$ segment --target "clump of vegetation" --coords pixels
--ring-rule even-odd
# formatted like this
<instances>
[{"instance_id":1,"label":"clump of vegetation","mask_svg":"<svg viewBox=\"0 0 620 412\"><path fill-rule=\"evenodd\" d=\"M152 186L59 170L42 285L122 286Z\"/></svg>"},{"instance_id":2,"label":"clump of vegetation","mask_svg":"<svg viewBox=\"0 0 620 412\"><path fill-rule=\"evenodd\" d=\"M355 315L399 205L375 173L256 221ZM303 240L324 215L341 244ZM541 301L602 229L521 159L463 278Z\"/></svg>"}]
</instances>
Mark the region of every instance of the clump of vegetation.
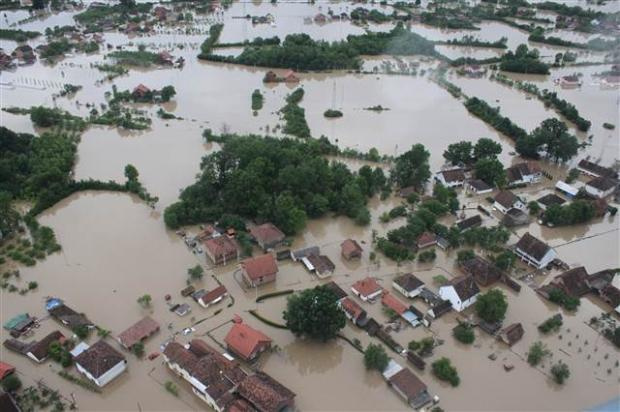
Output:
<instances>
[{"instance_id":1,"label":"clump of vegetation","mask_svg":"<svg viewBox=\"0 0 620 412\"><path fill-rule=\"evenodd\" d=\"M131 348L132 352L136 357L141 358L144 356L145 350L144 344L141 342L136 342Z\"/></svg>"},{"instance_id":2,"label":"clump of vegetation","mask_svg":"<svg viewBox=\"0 0 620 412\"><path fill-rule=\"evenodd\" d=\"M383 346L379 344L374 344L370 343L364 352L364 364L367 369L373 369L383 373L389 362L389 358Z\"/></svg>"},{"instance_id":3,"label":"clump of vegetation","mask_svg":"<svg viewBox=\"0 0 620 412\"><path fill-rule=\"evenodd\" d=\"M577 310L577 309L580 304L580 299L568 295L562 290L558 288L553 288L549 293L549 300L559 305L563 306L566 310L573 311Z\"/></svg>"},{"instance_id":4,"label":"clump of vegetation","mask_svg":"<svg viewBox=\"0 0 620 412\"><path fill-rule=\"evenodd\" d=\"M55 341L50 344L48 351L49 357L60 364L65 368L71 366L72 362L72 356L67 348L59 343L60 342Z\"/></svg>"},{"instance_id":5,"label":"clump of vegetation","mask_svg":"<svg viewBox=\"0 0 620 412\"><path fill-rule=\"evenodd\" d=\"M558 331L561 327L563 323L562 318L559 316L552 316L539 325L538 328L539 331L544 334L549 334L547 333Z\"/></svg>"},{"instance_id":6,"label":"clump of vegetation","mask_svg":"<svg viewBox=\"0 0 620 412\"><path fill-rule=\"evenodd\" d=\"M41 33L36 31L26 31L19 29L6 29L2 28L4 29L0 29L0 39L11 40L18 42L25 42L31 39L33 39L41 35Z\"/></svg>"},{"instance_id":7,"label":"clump of vegetation","mask_svg":"<svg viewBox=\"0 0 620 412\"><path fill-rule=\"evenodd\" d=\"M603 122L603 127L606 129L611 130L615 129L615 125L610 123L605 122L604 124Z\"/></svg>"},{"instance_id":8,"label":"clump of vegetation","mask_svg":"<svg viewBox=\"0 0 620 412\"><path fill-rule=\"evenodd\" d=\"M466 344L471 344L474 342L475 338L474 332L472 326L465 323L461 323L454 328L453 329L453 336L459 341Z\"/></svg>"},{"instance_id":9,"label":"clump of vegetation","mask_svg":"<svg viewBox=\"0 0 620 412\"><path fill-rule=\"evenodd\" d=\"M514 52L509 51L501 57L500 69L504 71L518 73L541 74L549 74L549 65L539 60L539 54L537 49L529 50L526 44L520 44Z\"/></svg>"},{"instance_id":10,"label":"clump of vegetation","mask_svg":"<svg viewBox=\"0 0 620 412\"><path fill-rule=\"evenodd\" d=\"M454 388L460 384L460 379L456 368L452 365L450 359L443 357L438 360L432 363L432 369L433 373L438 379L449 382Z\"/></svg>"},{"instance_id":11,"label":"clump of vegetation","mask_svg":"<svg viewBox=\"0 0 620 412\"><path fill-rule=\"evenodd\" d=\"M486 322L493 323L499 322L503 320L505 316L508 307L508 303L504 294L500 289L492 289L485 293L478 296L475 305L477 315Z\"/></svg>"},{"instance_id":12,"label":"clump of vegetation","mask_svg":"<svg viewBox=\"0 0 620 412\"><path fill-rule=\"evenodd\" d=\"M426 337L418 341L413 340L408 343L408 349L413 352L417 352L421 356L426 356L431 355L434 347L434 339L431 337Z\"/></svg>"},{"instance_id":13,"label":"clump of vegetation","mask_svg":"<svg viewBox=\"0 0 620 412\"><path fill-rule=\"evenodd\" d=\"M65 370L58 371L58 375L64 379L76 384L92 392L99 393L101 392L101 389L91 381L74 375Z\"/></svg>"},{"instance_id":14,"label":"clump of vegetation","mask_svg":"<svg viewBox=\"0 0 620 412\"><path fill-rule=\"evenodd\" d=\"M311 136L309 127L305 118L305 109L299 106L299 103L302 99L304 95L304 89L298 88L286 98L287 103L281 110L285 123L282 131L287 134L302 138L308 138Z\"/></svg>"},{"instance_id":15,"label":"clump of vegetation","mask_svg":"<svg viewBox=\"0 0 620 412\"><path fill-rule=\"evenodd\" d=\"M543 343L538 340L531 345L527 354L527 359L528 363L532 366L537 366L545 357L550 355L551 353Z\"/></svg>"},{"instance_id":16,"label":"clump of vegetation","mask_svg":"<svg viewBox=\"0 0 620 412\"><path fill-rule=\"evenodd\" d=\"M213 24L209 29L209 35L201 45L201 52L198 56L199 59L207 59L210 55L212 49L219 39L219 37L223 29L223 24Z\"/></svg>"},{"instance_id":17,"label":"clump of vegetation","mask_svg":"<svg viewBox=\"0 0 620 412\"><path fill-rule=\"evenodd\" d=\"M139 304L144 308L150 307L152 301L152 297L148 294L147 294L140 296L137 300L138 304Z\"/></svg>"},{"instance_id":18,"label":"clump of vegetation","mask_svg":"<svg viewBox=\"0 0 620 412\"><path fill-rule=\"evenodd\" d=\"M155 64L158 62L159 58L158 54L144 50L131 51L123 50L118 51L114 51L108 54L108 56L114 59L118 65L123 65L128 66L147 67Z\"/></svg>"},{"instance_id":19,"label":"clump of vegetation","mask_svg":"<svg viewBox=\"0 0 620 412\"><path fill-rule=\"evenodd\" d=\"M353 218L368 214L365 206L367 198L379 192L387 184L382 169L363 166L355 175L342 163L327 161L323 155L335 152L331 144L325 139L303 141L291 139L278 139L266 137L226 135L215 138L222 145L221 150L206 156L202 162L202 171L197 182L182 192L180 201L171 205L165 210L164 219L168 227L176 228L182 225L219 220L225 213L272 222L288 235L295 234L305 226L308 217L313 218L319 217L330 211ZM260 167L259 164L273 164L268 168Z\"/></svg>"},{"instance_id":20,"label":"clump of vegetation","mask_svg":"<svg viewBox=\"0 0 620 412\"><path fill-rule=\"evenodd\" d=\"M256 89L255 89L251 97L251 106L253 111L257 111L261 109L263 106L264 101L264 97L260 90Z\"/></svg>"},{"instance_id":21,"label":"clump of vegetation","mask_svg":"<svg viewBox=\"0 0 620 412\"><path fill-rule=\"evenodd\" d=\"M418 256L418 261L422 263L435 261L436 257L436 253L435 249L431 249L426 251L421 252Z\"/></svg>"},{"instance_id":22,"label":"clump of vegetation","mask_svg":"<svg viewBox=\"0 0 620 412\"><path fill-rule=\"evenodd\" d=\"M66 129L82 130L86 128L86 123L83 119L79 117L57 108L49 108L41 106L31 107L29 111L31 120L38 127L52 127L54 126Z\"/></svg>"},{"instance_id":23,"label":"clump of vegetation","mask_svg":"<svg viewBox=\"0 0 620 412\"><path fill-rule=\"evenodd\" d=\"M17 374L13 373L3 378L0 382L1 387L2 386L3 390L7 392L12 393L16 391L22 387L22 383Z\"/></svg>"},{"instance_id":24,"label":"clump of vegetation","mask_svg":"<svg viewBox=\"0 0 620 412\"><path fill-rule=\"evenodd\" d=\"M338 118L343 116L343 115L342 111L333 109L329 109L324 112L324 117L329 118Z\"/></svg>"},{"instance_id":25,"label":"clump of vegetation","mask_svg":"<svg viewBox=\"0 0 620 412\"><path fill-rule=\"evenodd\" d=\"M552 366L550 372L553 378L556 383L562 385L570 376L570 371L567 364L560 362Z\"/></svg>"},{"instance_id":26,"label":"clump of vegetation","mask_svg":"<svg viewBox=\"0 0 620 412\"><path fill-rule=\"evenodd\" d=\"M595 215L595 208L591 201L582 199L578 199L567 205L550 205L544 213L543 218L544 223L555 226L560 226L571 225L589 222Z\"/></svg>"},{"instance_id":27,"label":"clump of vegetation","mask_svg":"<svg viewBox=\"0 0 620 412\"><path fill-rule=\"evenodd\" d=\"M336 297L331 289L324 286L318 286L311 289L306 289L299 293L294 294L288 297L286 310L284 312L283 317L286 322L286 326L296 335L324 341L335 338L339 331L345 326L346 318L342 310L338 307Z\"/></svg>"},{"instance_id":28,"label":"clump of vegetation","mask_svg":"<svg viewBox=\"0 0 620 412\"><path fill-rule=\"evenodd\" d=\"M179 395L178 388L172 381L166 381L164 386L167 391L176 397L180 396Z\"/></svg>"},{"instance_id":29,"label":"clump of vegetation","mask_svg":"<svg viewBox=\"0 0 620 412\"><path fill-rule=\"evenodd\" d=\"M193 267L188 269L187 272L191 280L198 280L202 279L204 274L204 270L202 266L200 265L196 265Z\"/></svg>"}]
</instances>

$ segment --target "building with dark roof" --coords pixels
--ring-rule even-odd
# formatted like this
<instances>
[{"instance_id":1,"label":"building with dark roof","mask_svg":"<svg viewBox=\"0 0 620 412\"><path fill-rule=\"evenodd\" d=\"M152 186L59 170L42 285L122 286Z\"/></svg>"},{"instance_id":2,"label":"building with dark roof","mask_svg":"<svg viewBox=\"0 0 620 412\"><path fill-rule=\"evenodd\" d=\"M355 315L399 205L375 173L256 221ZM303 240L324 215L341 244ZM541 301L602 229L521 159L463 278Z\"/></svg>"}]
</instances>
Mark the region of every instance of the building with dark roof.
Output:
<instances>
[{"instance_id":1,"label":"building with dark roof","mask_svg":"<svg viewBox=\"0 0 620 412\"><path fill-rule=\"evenodd\" d=\"M595 178L587 183L586 182L585 189L586 193L596 198L604 198L609 196L615 192L619 184L618 180L603 176Z\"/></svg>"},{"instance_id":2,"label":"building with dark roof","mask_svg":"<svg viewBox=\"0 0 620 412\"><path fill-rule=\"evenodd\" d=\"M501 330L499 334L499 338L505 343L510 346L514 345L517 342L523 337L524 331L523 327L521 323L514 323Z\"/></svg>"},{"instance_id":3,"label":"building with dark roof","mask_svg":"<svg viewBox=\"0 0 620 412\"><path fill-rule=\"evenodd\" d=\"M463 169L457 168L458 169L443 170L438 172L435 176L435 180L439 182L443 185L447 187L457 187L462 186L465 181L465 174Z\"/></svg>"},{"instance_id":4,"label":"building with dark roof","mask_svg":"<svg viewBox=\"0 0 620 412\"><path fill-rule=\"evenodd\" d=\"M347 293L337 284L333 281L332 281L322 285L325 287L329 289L333 292L336 297L336 300L340 300L347 296Z\"/></svg>"},{"instance_id":5,"label":"building with dark roof","mask_svg":"<svg viewBox=\"0 0 620 412\"><path fill-rule=\"evenodd\" d=\"M341 243L341 254L345 260L351 260L355 258L361 258L363 249L356 240L351 239L347 239Z\"/></svg>"},{"instance_id":6,"label":"building with dark roof","mask_svg":"<svg viewBox=\"0 0 620 412\"><path fill-rule=\"evenodd\" d=\"M521 209L521 210L525 209L525 204L512 192L508 190L500 191L495 197L493 207L497 210L504 214L511 208Z\"/></svg>"},{"instance_id":7,"label":"building with dark roof","mask_svg":"<svg viewBox=\"0 0 620 412\"><path fill-rule=\"evenodd\" d=\"M324 255L311 255L305 258L302 258L302 261L307 268L310 272L314 272L317 276L321 277L331 275L335 269L335 265L328 256Z\"/></svg>"},{"instance_id":8,"label":"building with dark roof","mask_svg":"<svg viewBox=\"0 0 620 412\"><path fill-rule=\"evenodd\" d=\"M490 262L482 257L476 255L474 258L461 262L459 265L461 269L466 275L473 276L477 283L483 286L489 286L502 278L503 272Z\"/></svg>"},{"instance_id":9,"label":"building with dark roof","mask_svg":"<svg viewBox=\"0 0 620 412\"><path fill-rule=\"evenodd\" d=\"M392 283L393 288L404 296L408 298L413 298L419 295L424 287L424 282L411 273L406 273L395 278Z\"/></svg>"},{"instance_id":10,"label":"building with dark roof","mask_svg":"<svg viewBox=\"0 0 620 412\"><path fill-rule=\"evenodd\" d=\"M545 210L549 207L553 205L557 205L560 206L567 202L562 198L561 197L554 194L547 194L547 195L541 197L541 198L537 199L538 204L540 205L541 209Z\"/></svg>"},{"instance_id":11,"label":"building with dark roof","mask_svg":"<svg viewBox=\"0 0 620 412\"><path fill-rule=\"evenodd\" d=\"M520 257L520 259L526 263L539 269L546 267L550 263L557 257L557 253L550 246L533 236L528 232L523 235L523 236L517 243L514 248L515 254Z\"/></svg>"},{"instance_id":12,"label":"building with dark roof","mask_svg":"<svg viewBox=\"0 0 620 412\"><path fill-rule=\"evenodd\" d=\"M578 164L577 169L581 172L589 176L596 177L606 177L617 178L617 173L613 169L606 167L601 166L595 163L589 161L583 158Z\"/></svg>"},{"instance_id":13,"label":"building with dark roof","mask_svg":"<svg viewBox=\"0 0 620 412\"><path fill-rule=\"evenodd\" d=\"M506 169L506 175L508 184L512 185L515 184L524 184L535 183L539 181L542 177L542 172L538 164L534 162L523 162L514 165Z\"/></svg>"},{"instance_id":14,"label":"building with dark roof","mask_svg":"<svg viewBox=\"0 0 620 412\"><path fill-rule=\"evenodd\" d=\"M127 361L125 357L111 346L105 340L100 340L82 352L74 358L77 369L90 380L100 387L104 386L124 372L127 366Z\"/></svg>"},{"instance_id":15,"label":"building with dark roof","mask_svg":"<svg viewBox=\"0 0 620 412\"><path fill-rule=\"evenodd\" d=\"M460 312L464 310L475 303L480 292L480 290L473 277L465 275L453 279L446 285L440 287L439 291L439 295L443 300L447 300L451 302L452 308L458 312Z\"/></svg>"},{"instance_id":16,"label":"building with dark roof","mask_svg":"<svg viewBox=\"0 0 620 412\"><path fill-rule=\"evenodd\" d=\"M524 225L529 224L530 218L528 214L523 210L515 208L509 208L505 213L501 220L502 224L508 227L512 227Z\"/></svg>"},{"instance_id":17,"label":"building with dark roof","mask_svg":"<svg viewBox=\"0 0 620 412\"><path fill-rule=\"evenodd\" d=\"M391 359L383 375L388 384L397 394L403 398L408 405L415 409L419 409L431 401L431 397L427 391L427 387L409 368L404 368Z\"/></svg>"},{"instance_id":18,"label":"building with dark roof","mask_svg":"<svg viewBox=\"0 0 620 412\"><path fill-rule=\"evenodd\" d=\"M481 226L482 224L482 220L481 215L477 214L475 215L470 217L462 220L456 223L457 228L462 232L472 228Z\"/></svg>"},{"instance_id":19,"label":"building with dark roof","mask_svg":"<svg viewBox=\"0 0 620 412\"><path fill-rule=\"evenodd\" d=\"M41 363L46 360L49 354L49 349L50 345L54 342L58 342L62 343L65 339L64 335L59 331L53 331L40 340L34 342L29 345L26 355L31 359L38 363Z\"/></svg>"},{"instance_id":20,"label":"building with dark roof","mask_svg":"<svg viewBox=\"0 0 620 412\"><path fill-rule=\"evenodd\" d=\"M0 390L0 411L5 412L21 412L21 408L18 405L14 398L8 393Z\"/></svg>"},{"instance_id":21,"label":"building with dark roof","mask_svg":"<svg viewBox=\"0 0 620 412\"><path fill-rule=\"evenodd\" d=\"M150 317L146 316L119 334L117 339L122 346L127 349L131 349L136 344L142 342L152 335L159 331L160 327L158 323Z\"/></svg>"},{"instance_id":22,"label":"building with dark roof","mask_svg":"<svg viewBox=\"0 0 620 412\"><path fill-rule=\"evenodd\" d=\"M578 298L590 292L590 287L588 283L588 274L585 268L583 266L568 270L557 276L551 281L551 284L560 289L566 294L573 297Z\"/></svg>"},{"instance_id":23,"label":"building with dark roof","mask_svg":"<svg viewBox=\"0 0 620 412\"><path fill-rule=\"evenodd\" d=\"M466 191L475 193L479 195L488 193L492 192L493 188L485 182L479 179L473 179L467 181L464 185Z\"/></svg>"}]
</instances>

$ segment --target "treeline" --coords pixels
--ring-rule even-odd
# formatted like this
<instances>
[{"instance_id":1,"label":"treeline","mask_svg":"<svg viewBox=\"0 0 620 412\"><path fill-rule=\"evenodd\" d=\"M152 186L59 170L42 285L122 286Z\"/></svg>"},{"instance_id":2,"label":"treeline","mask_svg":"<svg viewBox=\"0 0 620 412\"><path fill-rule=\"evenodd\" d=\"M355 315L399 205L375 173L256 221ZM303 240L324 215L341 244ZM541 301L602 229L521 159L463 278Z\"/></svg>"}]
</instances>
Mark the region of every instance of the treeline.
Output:
<instances>
[{"instance_id":1,"label":"treeline","mask_svg":"<svg viewBox=\"0 0 620 412\"><path fill-rule=\"evenodd\" d=\"M149 13L153 6L153 3L120 2L119 4L111 5L102 5L98 7L90 7L83 12L75 15L74 19L78 22L84 25L94 25L105 19L113 18L116 23L123 23L129 21L134 21L138 22L141 20L138 14Z\"/></svg>"},{"instance_id":2,"label":"treeline","mask_svg":"<svg viewBox=\"0 0 620 412\"><path fill-rule=\"evenodd\" d=\"M562 38L552 36L544 37L544 28L538 27L529 35L528 40L530 41L564 47L568 47L586 49L587 45L586 44L578 43L562 39Z\"/></svg>"},{"instance_id":3,"label":"treeline","mask_svg":"<svg viewBox=\"0 0 620 412\"><path fill-rule=\"evenodd\" d=\"M349 35L346 41L334 42L316 41L306 34L289 34L281 44L270 44L258 46L249 45L238 57L200 54L199 58L208 60L264 67L291 68L301 70L361 69L361 55L379 55L383 54L404 55L421 55L438 56L434 48L434 44L423 37L406 29L400 22L392 31L385 33L368 32L362 35Z\"/></svg>"},{"instance_id":4,"label":"treeline","mask_svg":"<svg viewBox=\"0 0 620 412\"><path fill-rule=\"evenodd\" d=\"M157 53L149 52L144 50L132 51L121 50L123 51L115 51L108 54L108 56L114 59L118 64L123 65L143 67L147 67L153 64L156 64L159 58Z\"/></svg>"},{"instance_id":5,"label":"treeline","mask_svg":"<svg viewBox=\"0 0 620 412\"><path fill-rule=\"evenodd\" d=\"M352 173L346 165L338 162L329 162L323 156L333 153L334 147L325 139L303 141L286 138L280 139L251 135L210 136L211 140L220 142L221 150L204 157L201 163L201 171L197 181L182 191L179 201L166 208L164 218L166 225L171 228L210 221L218 221L225 215L272 222L288 234L294 234L303 229L308 218L316 218L331 212L354 218L358 224L367 224L371 218L365 203L368 198L378 192L388 183L381 168L362 167L357 173Z\"/></svg>"},{"instance_id":6,"label":"treeline","mask_svg":"<svg viewBox=\"0 0 620 412\"><path fill-rule=\"evenodd\" d=\"M281 41L278 36L274 36L270 38L266 38L258 37L252 40L246 40L242 42L224 43L215 43L211 45L211 49L216 48L240 47L253 46L258 46L256 47L271 45L279 45Z\"/></svg>"},{"instance_id":7,"label":"treeline","mask_svg":"<svg viewBox=\"0 0 620 412\"><path fill-rule=\"evenodd\" d=\"M569 6L565 4L548 1L543 2L534 4L534 8L535 7L541 10L551 11L556 13L560 15L571 17L582 17L590 19L597 19L603 17L605 14L601 12L590 9L584 9L579 6Z\"/></svg>"},{"instance_id":8,"label":"treeline","mask_svg":"<svg viewBox=\"0 0 620 412\"><path fill-rule=\"evenodd\" d=\"M223 24L214 24L209 29L209 35L201 45L201 52L198 56L199 59L203 59L210 55L214 45L216 44L220 36L223 29Z\"/></svg>"},{"instance_id":9,"label":"treeline","mask_svg":"<svg viewBox=\"0 0 620 412\"><path fill-rule=\"evenodd\" d=\"M286 134L292 135L301 138L307 138L311 137L310 130L305 117L305 109L299 106L299 103L302 99L304 95L304 89L299 88L286 97L287 104L279 111L282 113L285 124L282 131Z\"/></svg>"},{"instance_id":10,"label":"treeline","mask_svg":"<svg viewBox=\"0 0 620 412\"><path fill-rule=\"evenodd\" d=\"M41 35L41 33L36 31L25 31L20 29L14 30L16 29L0 29L0 39L11 40L18 42L25 42L28 40L33 39Z\"/></svg>"},{"instance_id":11,"label":"treeline","mask_svg":"<svg viewBox=\"0 0 620 412\"><path fill-rule=\"evenodd\" d=\"M455 39L447 40L444 44L459 46L481 47L484 48L492 48L507 49L507 38L503 37L498 40L493 42L485 41L478 39L473 36L464 36L460 39Z\"/></svg>"},{"instance_id":12,"label":"treeline","mask_svg":"<svg viewBox=\"0 0 620 412\"><path fill-rule=\"evenodd\" d=\"M539 55L538 50L535 49L529 50L526 44L520 44L514 52L510 51L504 54L501 58L500 69L509 72L536 74L549 74L549 65L539 60Z\"/></svg>"},{"instance_id":13,"label":"treeline","mask_svg":"<svg viewBox=\"0 0 620 412\"><path fill-rule=\"evenodd\" d=\"M498 108L493 108L484 101L476 97L471 97L464 103L468 111L488 124L498 131L511 139L515 142L527 136L527 131L526 131L512 122L509 118L501 115Z\"/></svg>"}]
</instances>

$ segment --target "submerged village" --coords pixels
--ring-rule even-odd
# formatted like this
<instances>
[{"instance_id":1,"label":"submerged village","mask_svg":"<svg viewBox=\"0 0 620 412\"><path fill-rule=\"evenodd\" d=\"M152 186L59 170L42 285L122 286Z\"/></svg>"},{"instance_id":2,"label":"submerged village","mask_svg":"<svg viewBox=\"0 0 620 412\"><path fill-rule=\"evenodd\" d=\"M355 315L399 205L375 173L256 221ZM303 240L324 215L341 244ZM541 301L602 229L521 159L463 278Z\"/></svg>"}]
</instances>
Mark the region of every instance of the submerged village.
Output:
<instances>
[{"instance_id":1,"label":"submerged village","mask_svg":"<svg viewBox=\"0 0 620 412\"><path fill-rule=\"evenodd\" d=\"M616 0L206 1L0 0L0 411L295 411L385 411L620 410L620 112L620 2Z\"/></svg>"}]
</instances>

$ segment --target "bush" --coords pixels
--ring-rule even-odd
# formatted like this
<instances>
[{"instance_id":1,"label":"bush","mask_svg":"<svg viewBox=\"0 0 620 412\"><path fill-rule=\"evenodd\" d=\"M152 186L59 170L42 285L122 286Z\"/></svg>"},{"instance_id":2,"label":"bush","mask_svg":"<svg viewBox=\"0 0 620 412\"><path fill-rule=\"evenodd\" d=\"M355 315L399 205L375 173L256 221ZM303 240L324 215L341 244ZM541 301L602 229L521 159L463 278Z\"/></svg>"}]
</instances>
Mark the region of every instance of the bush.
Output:
<instances>
[{"instance_id":1,"label":"bush","mask_svg":"<svg viewBox=\"0 0 620 412\"><path fill-rule=\"evenodd\" d=\"M505 295L500 289L492 289L478 297L475 304L477 315L485 321L491 323L499 322L504 319L508 305Z\"/></svg>"},{"instance_id":2,"label":"bush","mask_svg":"<svg viewBox=\"0 0 620 412\"><path fill-rule=\"evenodd\" d=\"M5 377L0 383L3 389L7 392L13 392L18 390L22 385L22 383L18 376L14 373Z\"/></svg>"},{"instance_id":3,"label":"bush","mask_svg":"<svg viewBox=\"0 0 620 412\"><path fill-rule=\"evenodd\" d=\"M575 311L580 304L580 299L568 295L560 289L555 288L549 292L549 300L561 306L570 311Z\"/></svg>"},{"instance_id":4,"label":"bush","mask_svg":"<svg viewBox=\"0 0 620 412\"><path fill-rule=\"evenodd\" d=\"M144 352L145 348L143 343L142 342L138 342L133 345L131 349L132 349L132 351L137 357L141 358L144 354Z\"/></svg>"},{"instance_id":5,"label":"bush","mask_svg":"<svg viewBox=\"0 0 620 412\"><path fill-rule=\"evenodd\" d=\"M570 375L570 371L567 365L561 361L553 366L550 371L553 378L556 383L561 385L568 379Z\"/></svg>"},{"instance_id":6,"label":"bush","mask_svg":"<svg viewBox=\"0 0 620 412\"><path fill-rule=\"evenodd\" d=\"M466 344L470 344L474 342L475 338L474 332L471 326L467 324L462 323L458 325L453 329L453 336L459 341Z\"/></svg>"},{"instance_id":7,"label":"bush","mask_svg":"<svg viewBox=\"0 0 620 412\"><path fill-rule=\"evenodd\" d=\"M418 259L418 261L423 263L426 262L430 262L435 260L436 258L436 253L435 249L431 249L423 252L419 254Z\"/></svg>"},{"instance_id":8,"label":"bush","mask_svg":"<svg viewBox=\"0 0 620 412\"><path fill-rule=\"evenodd\" d=\"M553 331L558 331L561 327L563 323L562 318L559 316L553 316L544 321L543 323L538 326L538 330L543 334L547 334Z\"/></svg>"},{"instance_id":9,"label":"bush","mask_svg":"<svg viewBox=\"0 0 620 412\"><path fill-rule=\"evenodd\" d=\"M178 397L178 395L179 395L177 386L171 381L166 381L164 386L167 391L173 395Z\"/></svg>"},{"instance_id":10,"label":"bush","mask_svg":"<svg viewBox=\"0 0 620 412\"><path fill-rule=\"evenodd\" d=\"M387 366L389 362L389 358L385 350L382 345L370 343L364 352L364 364L367 369L374 369L380 372L383 372Z\"/></svg>"},{"instance_id":11,"label":"bush","mask_svg":"<svg viewBox=\"0 0 620 412\"><path fill-rule=\"evenodd\" d=\"M342 112L338 110L329 109L324 112L324 117L331 118L338 118L343 116L343 114Z\"/></svg>"},{"instance_id":12,"label":"bush","mask_svg":"<svg viewBox=\"0 0 620 412\"><path fill-rule=\"evenodd\" d=\"M527 361L531 366L535 366L539 364L542 360L542 359L550 354L550 352L542 342L538 341L530 346L528 353Z\"/></svg>"},{"instance_id":13,"label":"bush","mask_svg":"<svg viewBox=\"0 0 620 412\"><path fill-rule=\"evenodd\" d=\"M457 372L456 367L452 366L451 362L448 358L442 357L442 358L432 363L432 369L433 373L438 379L449 382L454 388L460 384L460 379Z\"/></svg>"}]
</instances>

